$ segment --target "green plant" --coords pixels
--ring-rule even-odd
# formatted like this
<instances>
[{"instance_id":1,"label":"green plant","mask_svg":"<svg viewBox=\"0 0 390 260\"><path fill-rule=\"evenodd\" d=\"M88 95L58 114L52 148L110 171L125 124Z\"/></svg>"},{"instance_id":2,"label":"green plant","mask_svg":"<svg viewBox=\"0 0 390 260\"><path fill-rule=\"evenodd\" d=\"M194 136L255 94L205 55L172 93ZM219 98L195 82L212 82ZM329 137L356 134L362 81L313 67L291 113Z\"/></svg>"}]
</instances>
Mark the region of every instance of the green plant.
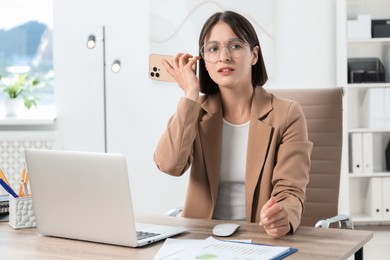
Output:
<instances>
[{"instance_id":1,"label":"green plant","mask_svg":"<svg viewBox=\"0 0 390 260\"><path fill-rule=\"evenodd\" d=\"M37 106L37 97L34 96L33 93L40 83L38 79L31 77L27 74L23 74L19 75L16 74L11 77L3 78L0 74L0 86L10 99L22 98L24 102L25 107L29 109L33 106Z\"/></svg>"}]
</instances>

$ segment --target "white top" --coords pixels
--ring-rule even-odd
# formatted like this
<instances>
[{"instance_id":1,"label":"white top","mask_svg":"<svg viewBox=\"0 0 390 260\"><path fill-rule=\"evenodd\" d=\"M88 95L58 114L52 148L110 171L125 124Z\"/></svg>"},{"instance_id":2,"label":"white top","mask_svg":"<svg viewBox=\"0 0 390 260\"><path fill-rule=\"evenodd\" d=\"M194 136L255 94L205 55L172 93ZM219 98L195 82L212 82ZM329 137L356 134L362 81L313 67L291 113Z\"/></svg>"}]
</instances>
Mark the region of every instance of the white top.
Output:
<instances>
[{"instance_id":1,"label":"white top","mask_svg":"<svg viewBox=\"0 0 390 260\"><path fill-rule=\"evenodd\" d=\"M240 125L234 125L223 119L222 137L221 166L220 179L219 183L216 207L214 213L213 218L217 219L232 220L246 220L245 193L245 181L246 163L247 147L249 128L249 121Z\"/></svg>"}]
</instances>

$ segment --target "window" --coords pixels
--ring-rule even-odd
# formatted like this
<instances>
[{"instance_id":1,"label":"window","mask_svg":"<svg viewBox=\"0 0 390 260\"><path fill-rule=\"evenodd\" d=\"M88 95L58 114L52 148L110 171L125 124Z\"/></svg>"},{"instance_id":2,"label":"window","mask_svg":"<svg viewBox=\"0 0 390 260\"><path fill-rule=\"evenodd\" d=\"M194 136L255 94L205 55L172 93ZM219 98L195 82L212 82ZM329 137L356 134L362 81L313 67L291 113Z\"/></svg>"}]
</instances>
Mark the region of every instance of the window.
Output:
<instances>
[{"instance_id":1,"label":"window","mask_svg":"<svg viewBox=\"0 0 390 260\"><path fill-rule=\"evenodd\" d=\"M34 89L33 96L37 98L37 102L38 106L53 105L54 101L54 91L53 82L54 76L52 50L53 13L52 8L53 0L0 0L0 8L1 12L0 19L0 74L3 78L2 81L11 79L13 77L26 74L31 78L37 79L40 82L39 87ZM0 91L0 98L4 99L7 95L4 91Z\"/></svg>"}]
</instances>

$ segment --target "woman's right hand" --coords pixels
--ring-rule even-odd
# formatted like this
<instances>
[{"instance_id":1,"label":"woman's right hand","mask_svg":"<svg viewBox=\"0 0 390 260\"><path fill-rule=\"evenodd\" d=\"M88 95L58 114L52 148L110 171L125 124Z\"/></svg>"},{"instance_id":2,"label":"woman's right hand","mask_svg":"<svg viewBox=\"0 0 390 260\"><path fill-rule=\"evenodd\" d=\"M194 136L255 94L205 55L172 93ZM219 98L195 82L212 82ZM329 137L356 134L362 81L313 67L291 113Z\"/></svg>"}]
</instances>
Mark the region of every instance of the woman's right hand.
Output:
<instances>
[{"instance_id":1,"label":"woman's right hand","mask_svg":"<svg viewBox=\"0 0 390 260\"><path fill-rule=\"evenodd\" d=\"M179 86L185 93L185 97L190 99L197 102L199 96L200 90L200 83L198 78L196 74L196 62L201 58L198 56L193 56L189 54L178 53L171 62L165 59L162 60L163 65L169 74L175 79Z\"/></svg>"}]
</instances>

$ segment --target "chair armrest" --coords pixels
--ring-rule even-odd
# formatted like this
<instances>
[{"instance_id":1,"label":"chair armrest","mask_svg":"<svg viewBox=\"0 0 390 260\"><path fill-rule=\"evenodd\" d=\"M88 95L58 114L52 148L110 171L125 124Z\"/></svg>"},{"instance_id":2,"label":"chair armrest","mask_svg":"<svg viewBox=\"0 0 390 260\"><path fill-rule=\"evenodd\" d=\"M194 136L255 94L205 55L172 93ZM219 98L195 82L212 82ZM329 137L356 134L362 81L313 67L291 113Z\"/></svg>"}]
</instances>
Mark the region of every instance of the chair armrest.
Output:
<instances>
[{"instance_id":1,"label":"chair armrest","mask_svg":"<svg viewBox=\"0 0 390 260\"><path fill-rule=\"evenodd\" d=\"M166 216L179 217L180 217L183 210L183 207L175 207L177 208L173 208L169 210L166 212Z\"/></svg>"},{"instance_id":2,"label":"chair armrest","mask_svg":"<svg viewBox=\"0 0 390 260\"><path fill-rule=\"evenodd\" d=\"M333 223L334 223L338 222L339 226L339 228L350 229L354 229L353 221L352 220L349 216L341 214L334 217L320 220L315 224L315 227L328 228Z\"/></svg>"}]
</instances>

